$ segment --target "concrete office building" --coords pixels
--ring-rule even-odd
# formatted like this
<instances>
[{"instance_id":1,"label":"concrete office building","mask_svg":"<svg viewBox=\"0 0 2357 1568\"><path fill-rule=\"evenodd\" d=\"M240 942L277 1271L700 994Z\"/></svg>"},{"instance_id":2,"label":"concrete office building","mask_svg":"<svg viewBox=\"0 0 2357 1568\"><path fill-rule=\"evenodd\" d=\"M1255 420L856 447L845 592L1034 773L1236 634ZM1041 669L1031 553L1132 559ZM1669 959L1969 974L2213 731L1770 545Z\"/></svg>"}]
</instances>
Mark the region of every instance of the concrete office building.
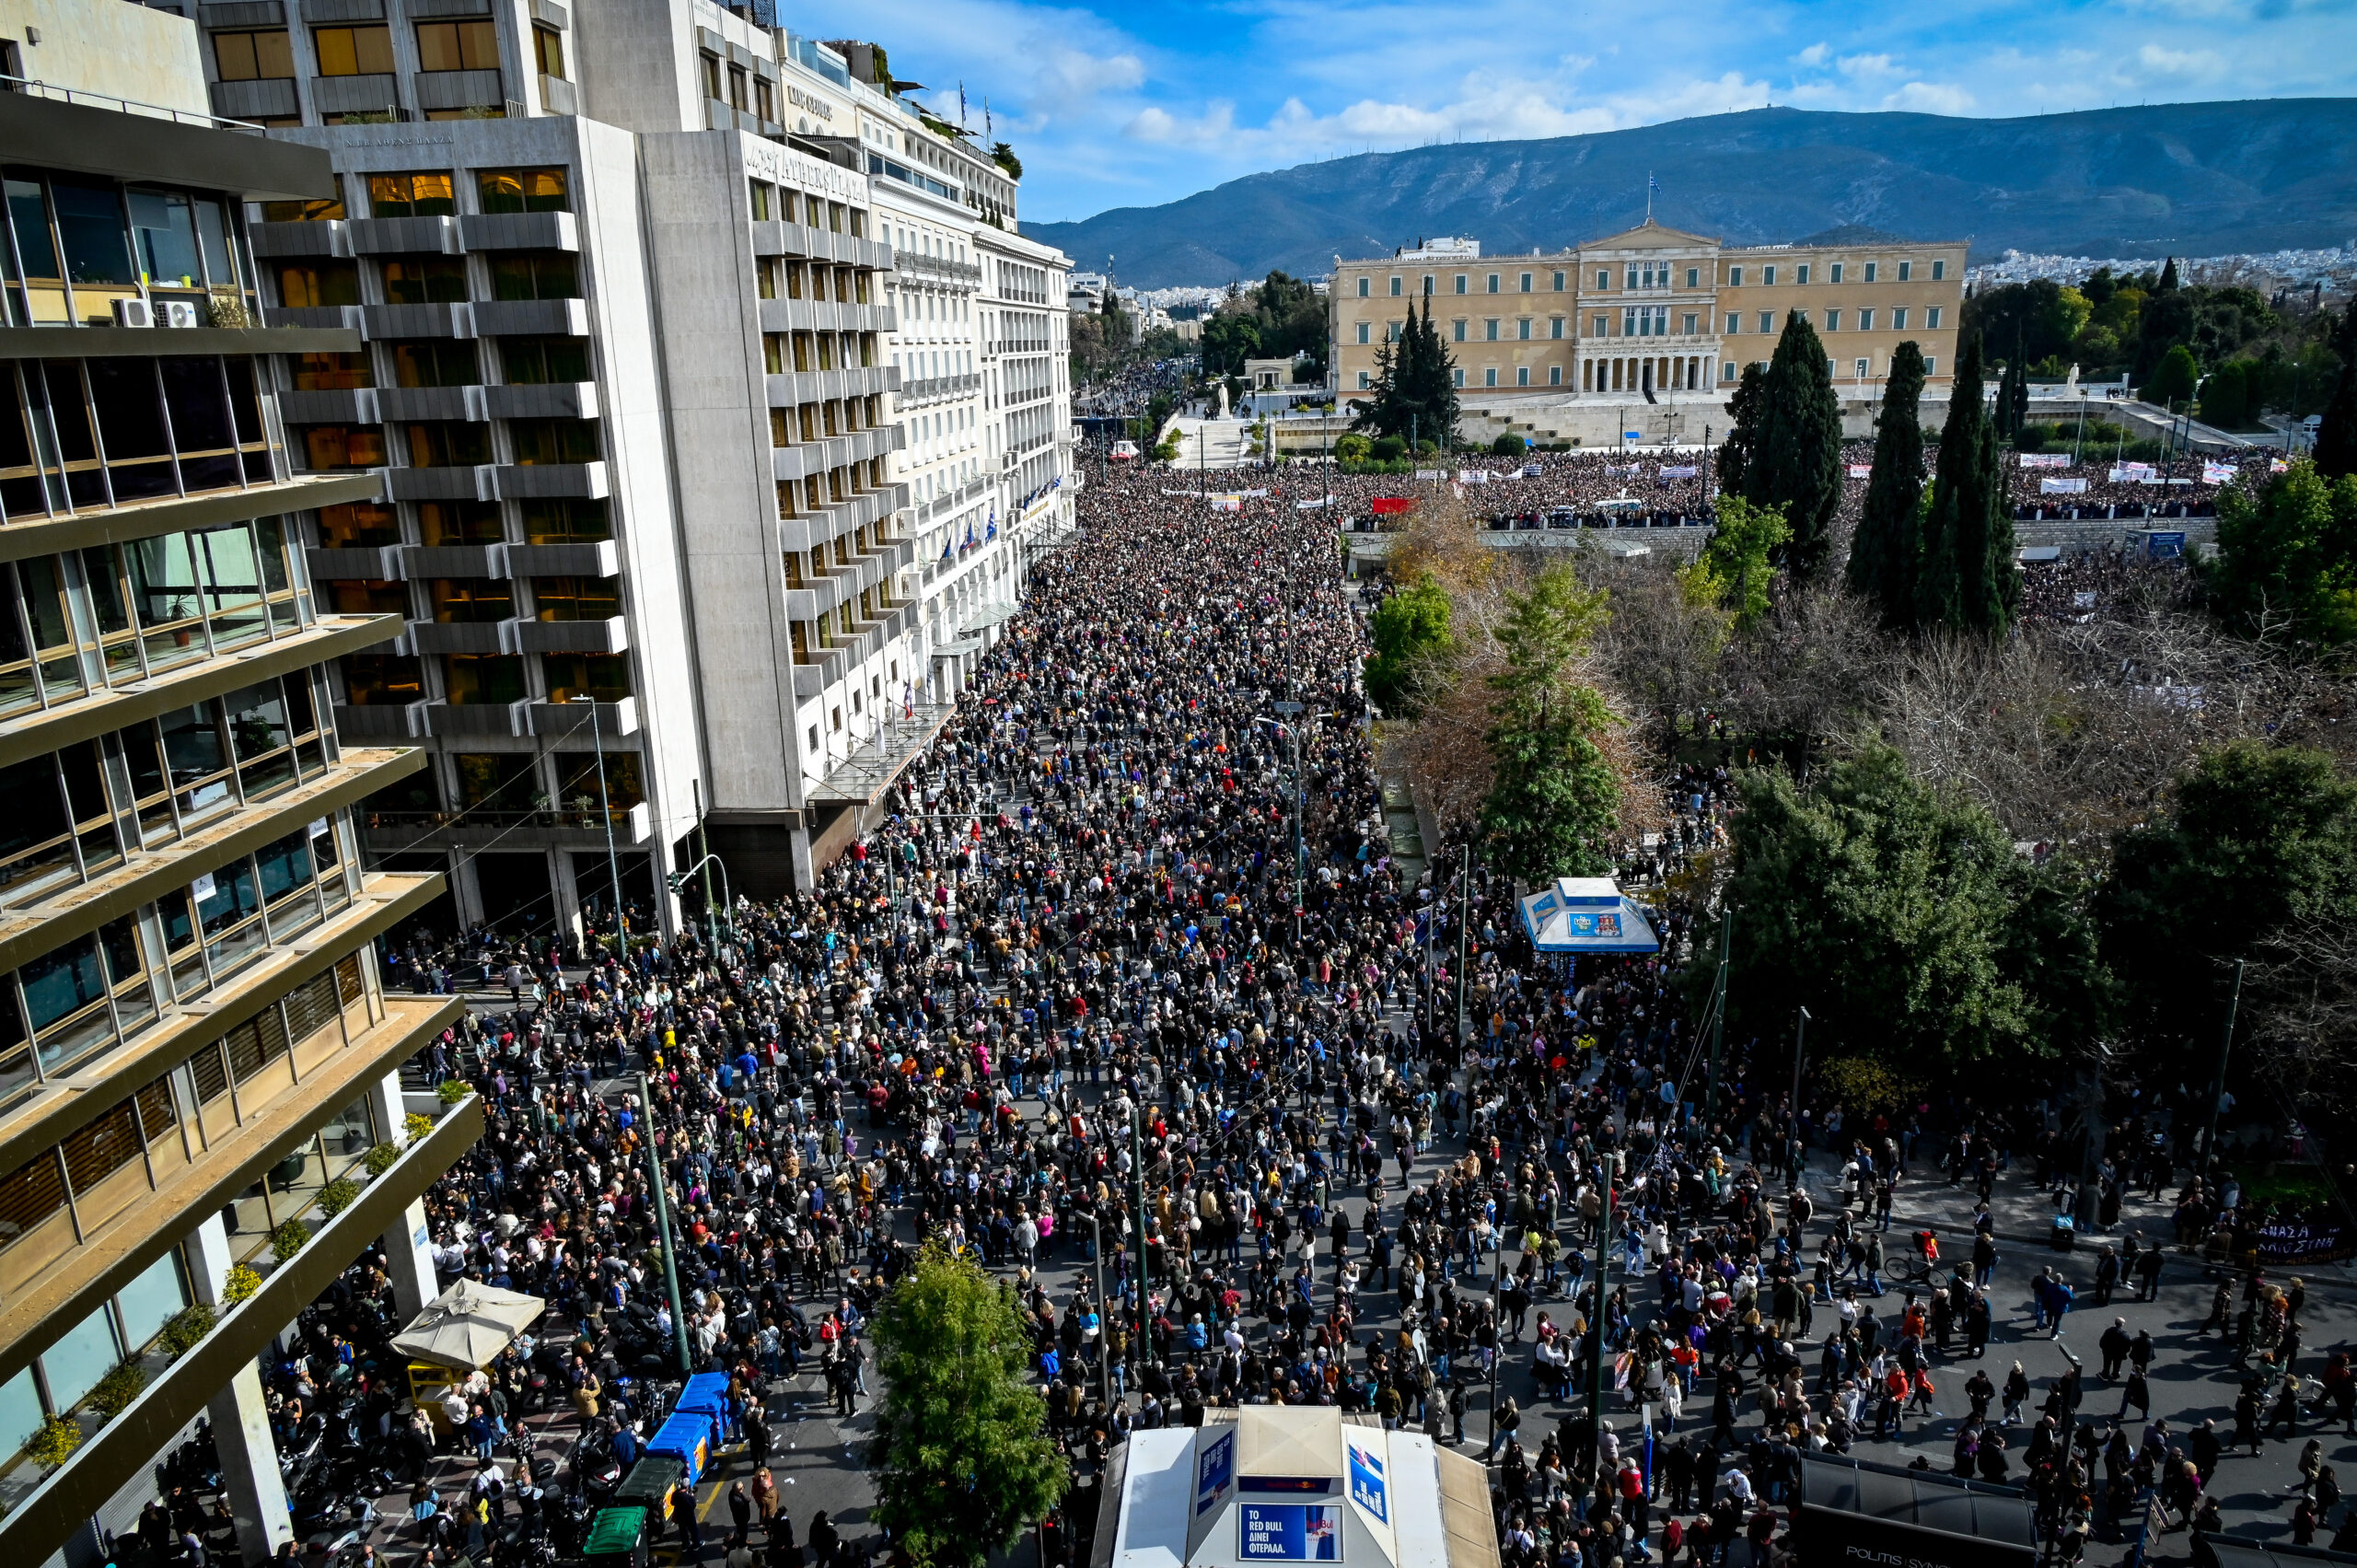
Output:
<instances>
[{"instance_id":1,"label":"concrete office building","mask_svg":"<svg viewBox=\"0 0 2357 1568\"><path fill-rule=\"evenodd\" d=\"M209 1415L244 1558L261 1562L292 1536L255 1359L346 1266L380 1246L399 1308L412 1313L435 1292L421 1197L480 1133L479 1105L405 1100L397 1068L458 1016L458 1000L386 993L372 943L437 894L440 877L363 869L353 807L420 769L422 752L336 732L333 661L377 650L402 632L398 615L341 612L309 580L296 514L377 503L380 475L308 470L284 436L270 357L359 354L356 330L283 324L252 251L244 203L331 200L333 178L324 155L211 122L188 21L116 5L85 8L94 30L77 39L70 11L0 31L15 63L76 94L71 104L34 88L0 92L0 145L11 149L0 238L0 1548L18 1562L99 1562L100 1529L128 1531L155 1492L152 1466ZM142 83L176 59L183 77L165 110L101 101L64 71L99 63L134 28Z\"/></svg>"},{"instance_id":2,"label":"concrete office building","mask_svg":"<svg viewBox=\"0 0 2357 1568\"><path fill-rule=\"evenodd\" d=\"M1711 421L1724 431L1724 403L1748 363L1766 363L1788 312L1805 310L1825 342L1836 387L1852 424L1868 421L1897 343L1915 340L1930 361L1932 398L1943 401L1953 367L1966 245L1863 238L1853 242L1740 248L1653 222L1559 251L1481 258L1469 241L1446 241L1403 249L1389 258L1337 261L1329 305L1333 391L1342 401L1372 388L1380 345L1396 339L1409 309L1429 296L1434 322L1455 362L1465 412L1537 425L1536 435L1592 444L1620 439L1630 409L1647 439L1701 440Z\"/></svg>"}]
</instances>

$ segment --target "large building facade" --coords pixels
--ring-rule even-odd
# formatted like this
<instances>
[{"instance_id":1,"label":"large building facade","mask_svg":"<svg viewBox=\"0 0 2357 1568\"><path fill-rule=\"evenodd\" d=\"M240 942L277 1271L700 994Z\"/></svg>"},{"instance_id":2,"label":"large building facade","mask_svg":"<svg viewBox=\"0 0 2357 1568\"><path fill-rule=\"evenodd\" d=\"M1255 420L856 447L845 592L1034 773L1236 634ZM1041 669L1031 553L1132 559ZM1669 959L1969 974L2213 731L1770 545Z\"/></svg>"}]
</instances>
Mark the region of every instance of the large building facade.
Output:
<instances>
[{"instance_id":1,"label":"large building facade","mask_svg":"<svg viewBox=\"0 0 2357 1568\"><path fill-rule=\"evenodd\" d=\"M1390 258L1336 261L1329 304L1334 392L1344 400L1372 388L1381 347L1425 301L1454 361L1466 408L1533 398L1608 401L1697 393L1697 401L1722 401L1749 365L1769 360L1787 313L1805 311L1825 343L1836 386L1853 398L1873 395L1899 342L1920 343L1937 386L1950 377L1962 297L1965 243L1883 241L1741 248L1650 222L1557 253L1480 257L1466 243L1405 250Z\"/></svg>"},{"instance_id":2,"label":"large building facade","mask_svg":"<svg viewBox=\"0 0 2357 1568\"><path fill-rule=\"evenodd\" d=\"M213 106L328 153L339 181L331 198L256 211L262 292L287 318L358 332L355 350L279 361L291 447L310 472L381 475L381 499L311 513L299 527L326 598L405 619L392 646L344 662L338 697L352 732L417 744L427 766L368 805L368 848L385 865L449 874L440 923L572 930L621 900L667 928L679 918L670 881L711 850L742 893L807 884L935 730L993 625L976 627L981 580L1012 602L1024 466L1010 459L1006 412L985 390L982 236L1061 278L1063 258L1013 235L1016 181L872 75L875 51L817 43L704 0L568 6L551 0L358 0L326 13L276 6L195 7Z\"/></svg>"},{"instance_id":3,"label":"large building facade","mask_svg":"<svg viewBox=\"0 0 2357 1568\"><path fill-rule=\"evenodd\" d=\"M376 940L437 895L439 877L365 868L355 806L399 787L427 761L415 747L338 731L339 660L377 658L404 630L399 614L346 607L310 579L302 516L381 504L382 474L311 466L285 425L273 366L359 354L359 331L283 320L253 244L245 203L331 201L333 176L324 155L222 125L176 102L166 112L29 88L0 93L0 145L12 149L0 235L0 1543L17 1562L100 1562L94 1524L125 1531L155 1491L153 1462L209 1415L244 1558L264 1562L292 1535L255 1360L355 1258L380 1246L401 1307L414 1312L435 1289L421 1196L478 1135L480 1107L403 1096L397 1070L458 1016L458 1000L390 993L377 970ZM143 62L180 58L202 102L187 24L124 5L97 19L109 37L137 26ZM61 11L41 26L42 69L69 52L75 18Z\"/></svg>"}]
</instances>

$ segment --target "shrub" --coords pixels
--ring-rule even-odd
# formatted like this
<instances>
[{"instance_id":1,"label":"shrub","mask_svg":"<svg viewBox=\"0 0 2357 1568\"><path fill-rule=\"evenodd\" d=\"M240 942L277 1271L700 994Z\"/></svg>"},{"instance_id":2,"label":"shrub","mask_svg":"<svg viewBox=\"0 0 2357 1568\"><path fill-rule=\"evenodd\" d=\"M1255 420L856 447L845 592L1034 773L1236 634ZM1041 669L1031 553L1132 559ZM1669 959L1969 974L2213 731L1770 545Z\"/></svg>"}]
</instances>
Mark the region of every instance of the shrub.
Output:
<instances>
[{"instance_id":1,"label":"shrub","mask_svg":"<svg viewBox=\"0 0 2357 1568\"><path fill-rule=\"evenodd\" d=\"M364 1160L365 1167L371 1178L380 1176L400 1159L401 1149L388 1141L377 1144L369 1150Z\"/></svg>"},{"instance_id":2,"label":"shrub","mask_svg":"<svg viewBox=\"0 0 2357 1568\"><path fill-rule=\"evenodd\" d=\"M1407 448L1404 439L1396 436L1385 436L1374 441L1371 452L1376 459L1386 462L1398 460L1406 454Z\"/></svg>"},{"instance_id":3,"label":"shrub","mask_svg":"<svg viewBox=\"0 0 2357 1568\"><path fill-rule=\"evenodd\" d=\"M1528 445L1523 436L1510 433L1500 434L1492 442L1490 450L1495 456L1523 456L1528 448Z\"/></svg>"},{"instance_id":4,"label":"shrub","mask_svg":"<svg viewBox=\"0 0 2357 1568\"><path fill-rule=\"evenodd\" d=\"M404 1118L404 1128L408 1142L413 1144L423 1139L432 1132L434 1125L432 1119L421 1113L412 1111Z\"/></svg>"},{"instance_id":5,"label":"shrub","mask_svg":"<svg viewBox=\"0 0 2357 1568\"><path fill-rule=\"evenodd\" d=\"M192 1303L166 1321L157 1342L165 1353L177 1357L194 1348L211 1330L215 1324L213 1309L208 1303Z\"/></svg>"},{"instance_id":6,"label":"shrub","mask_svg":"<svg viewBox=\"0 0 2357 1568\"><path fill-rule=\"evenodd\" d=\"M224 1279L223 1298L232 1306L241 1303L253 1295L260 1288L262 1283L260 1273L249 1266L240 1264L232 1268Z\"/></svg>"},{"instance_id":7,"label":"shrub","mask_svg":"<svg viewBox=\"0 0 2357 1568\"><path fill-rule=\"evenodd\" d=\"M1374 442L1365 436L1357 432L1341 435L1334 443L1332 450L1335 458L1341 462L1363 461L1372 455Z\"/></svg>"},{"instance_id":8,"label":"shrub","mask_svg":"<svg viewBox=\"0 0 2357 1568\"><path fill-rule=\"evenodd\" d=\"M276 1228L272 1235L272 1251L275 1260L283 1263L293 1258L310 1239L311 1232L299 1219L291 1219Z\"/></svg>"},{"instance_id":9,"label":"shrub","mask_svg":"<svg viewBox=\"0 0 2357 1568\"><path fill-rule=\"evenodd\" d=\"M346 1177L340 1177L327 1184L320 1191L319 1202L325 1215L331 1219L350 1206L361 1194L358 1185Z\"/></svg>"},{"instance_id":10,"label":"shrub","mask_svg":"<svg viewBox=\"0 0 2357 1568\"><path fill-rule=\"evenodd\" d=\"M54 1469L62 1465L83 1442L83 1434L78 1424L68 1419L52 1416L46 1419L26 1446L27 1454L46 1469Z\"/></svg>"},{"instance_id":11,"label":"shrub","mask_svg":"<svg viewBox=\"0 0 2357 1568\"><path fill-rule=\"evenodd\" d=\"M1891 1112L1898 1108L1909 1088L1895 1074L1880 1063L1863 1057L1846 1057L1828 1061L1815 1074L1820 1095L1847 1106L1854 1113Z\"/></svg>"},{"instance_id":12,"label":"shrub","mask_svg":"<svg viewBox=\"0 0 2357 1568\"><path fill-rule=\"evenodd\" d=\"M454 1106L468 1096L470 1091L467 1083L456 1078L447 1078L436 1088L436 1096L444 1106Z\"/></svg>"},{"instance_id":13,"label":"shrub","mask_svg":"<svg viewBox=\"0 0 2357 1568\"><path fill-rule=\"evenodd\" d=\"M119 1364L101 1378L88 1395L88 1403L109 1419L118 1415L135 1400L146 1383L146 1370L137 1359L128 1359Z\"/></svg>"}]
</instances>

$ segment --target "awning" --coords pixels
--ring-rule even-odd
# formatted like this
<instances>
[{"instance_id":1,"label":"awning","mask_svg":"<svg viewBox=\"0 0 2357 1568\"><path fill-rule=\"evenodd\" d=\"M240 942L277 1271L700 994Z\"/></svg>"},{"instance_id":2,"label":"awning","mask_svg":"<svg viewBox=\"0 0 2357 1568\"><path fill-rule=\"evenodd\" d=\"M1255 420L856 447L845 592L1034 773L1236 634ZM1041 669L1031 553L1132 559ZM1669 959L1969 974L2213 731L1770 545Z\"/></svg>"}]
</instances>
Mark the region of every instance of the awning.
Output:
<instances>
[{"instance_id":1,"label":"awning","mask_svg":"<svg viewBox=\"0 0 2357 1568\"><path fill-rule=\"evenodd\" d=\"M961 636L1002 624L1018 613L1020 606L1013 603L994 603L986 606L966 623L961 630Z\"/></svg>"},{"instance_id":2,"label":"awning","mask_svg":"<svg viewBox=\"0 0 2357 1568\"><path fill-rule=\"evenodd\" d=\"M1661 946L1643 908L1622 895L1614 880L1599 877L1561 877L1548 889L1521 900L1522 917L1532 946L1540 953L1655 953Z\"/></svg>"},{"instance_id":3,"label":"awning","mask_svg":"<svg viewBox=\"0 0 2357 1568\"><path fill-rule=\"evenodd\" d=\"M917 704L906 718L897 705L888 707L886 722L880 724L875 737L859 747L808 791L808 804L869 804L878 799L899 775L927 747L955 711L955 704Z\"/></svg>"},{"instance_id":4,"label":"awning","mask_svg":"<svg viewBox=\"0 0 2357 1568\"><path fill-rule=\"evenodd\" d=\"M463 1279L424 1308L391 1342L393 1348L410 1357L463 1369L484 1367L546 1309L543 1299Z\"/></svg>"}]
</instances>

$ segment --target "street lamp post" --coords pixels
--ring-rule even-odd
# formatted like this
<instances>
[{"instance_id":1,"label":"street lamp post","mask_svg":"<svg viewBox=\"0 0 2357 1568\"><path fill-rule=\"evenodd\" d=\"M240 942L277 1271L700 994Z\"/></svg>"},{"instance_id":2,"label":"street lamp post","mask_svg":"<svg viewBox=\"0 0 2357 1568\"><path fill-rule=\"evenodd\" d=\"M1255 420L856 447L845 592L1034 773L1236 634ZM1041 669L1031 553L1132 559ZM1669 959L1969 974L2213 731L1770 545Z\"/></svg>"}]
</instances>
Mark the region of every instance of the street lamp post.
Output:
<instances>
[{"instance_id":1,"label":"street lamp post","mask_svg":"<svg viewBox=\"0 0 2357 1568\"><path fill-rule=\"evenodd\" d=\"M674 1241L668 1200L668 1183L659 1151L656 1148L648 1075L643 1071L637 1074L641 1112L646 1122L645 1142L668 1303L683 1378L693 1375L691 1357L682 1308L674 1254Z\"/></svg>"},{"instance_id":2,"label":"street lamp post","mask_svg":"<svg viewBox=\"0 0 2357 1568\"><path fill-rule=\"evenodd\" d=\"M593 748L596 758L599 790L599 804L609 859L615 907L618 958L626 964L628 960L627 921L612 825L612 819L602 747L602 736L597 701L593 695L586 693L573 698L574 703L587 704L593 733Z\"/></svg>"},{"instance_id":3,"label":"street lamp post","mask_svg":"<svg viewBox=\"0 0 2357 1568\"><path fill-rule=\"evenodd\" d=\"M711 865L718 865L720 872L724 902L731 910L730 929L734 935L733 910L733 895L730 891L725 863L716 854L706 853L696 865L672 875L668 880L674 892L682 889L689 878ZM710 880L707 873L704 882L708 939L716 957L719 945L717 923L710 896Z\"/></svg>"},{"instance_id":4,"label":"street lamp post","mask_svg":"<svg viewBox=\"0 0 2357 1568\"><path fill-rule=\"evenodd\" d=\"M2204 1175L2215 1164L2214 1152L2220 1101L2223 1094L2223 1084L2245 970L2245 960L2237 959L2217 1063L2209 1099L2209 1109L2201 1150L2202 1165L2200 1168Z\"/></svg>"}]
</instances>

